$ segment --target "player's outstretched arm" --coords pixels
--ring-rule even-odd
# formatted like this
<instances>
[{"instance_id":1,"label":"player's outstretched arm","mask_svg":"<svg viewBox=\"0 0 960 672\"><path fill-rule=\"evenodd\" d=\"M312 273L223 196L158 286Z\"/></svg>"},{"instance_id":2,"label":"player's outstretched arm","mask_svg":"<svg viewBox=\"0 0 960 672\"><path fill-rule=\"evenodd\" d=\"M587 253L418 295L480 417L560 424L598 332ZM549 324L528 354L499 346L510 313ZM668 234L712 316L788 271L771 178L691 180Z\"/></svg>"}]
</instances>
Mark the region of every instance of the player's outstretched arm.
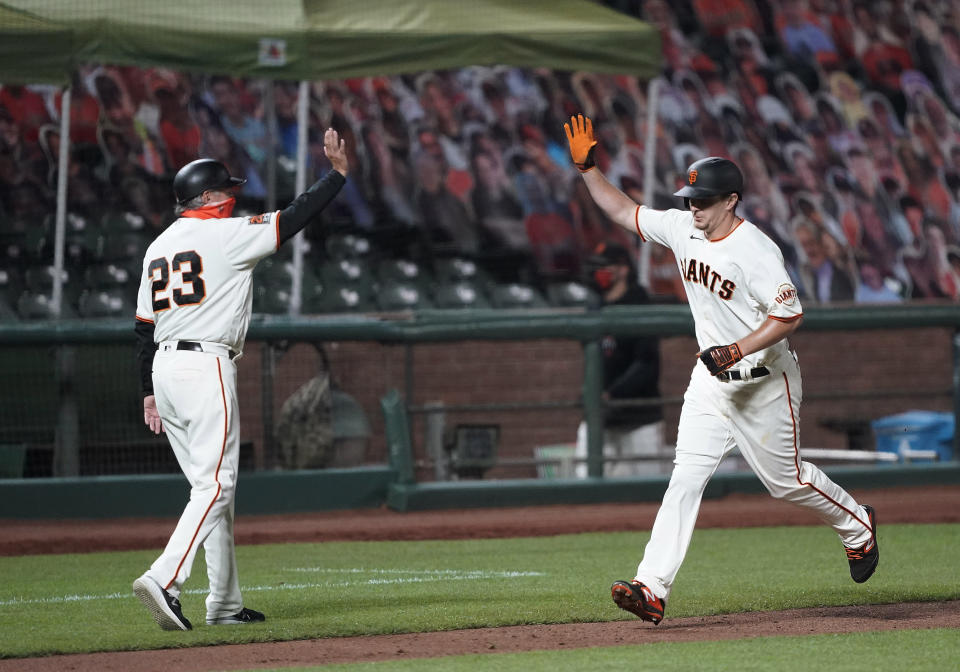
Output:
<instances>
[{"instance_id":1,"label":"player's outstretched arm","mask_svg":"<svg viewBox=\"0 0 960 672\"><path fill-rule=\"evenodd\" d=\"M288 206L279 213L278 229L281 244L292 237L301 230L329 204L344 185L349 169L349 164L344 141L334 129L328 128L324 135L324 152L331 162L333 169L298 197Z\"/></svg>"},{"instance_id":2,"label":"player's outstretched arm","mask_svg":"<svg viewBox=\"0 0 960 672\"><path fill-rule=\"evenodd\" d=\"M582 176L593 199L610 219L631 232L636 233L634 217L638 204L613 185L609 181L595 165L593 158L593 151L597 142L594 136L592 122L589 117L579 115L571 117L570 124L565 123L564 127L568 140L571 156Z\"/></svg>"}]
</instances>

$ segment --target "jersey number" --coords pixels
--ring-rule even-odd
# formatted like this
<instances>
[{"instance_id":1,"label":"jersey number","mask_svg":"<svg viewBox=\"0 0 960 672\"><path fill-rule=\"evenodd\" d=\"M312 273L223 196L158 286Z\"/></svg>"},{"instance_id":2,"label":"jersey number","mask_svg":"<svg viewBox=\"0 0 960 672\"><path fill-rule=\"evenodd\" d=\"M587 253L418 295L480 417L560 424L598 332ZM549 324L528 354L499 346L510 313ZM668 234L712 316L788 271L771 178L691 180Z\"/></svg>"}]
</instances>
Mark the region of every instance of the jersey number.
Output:
<instances>
[{"instance_id":1,"label":"jersey number","mask_svg":"<svg viewBox=\"0 0 960 672\"><path fill-rule=\"evenodd\" d=\"M169 284L171 272L181 274L181 289L174 289L172 293L173 301L179 306L184 306L198 304L205 298L205 285L201 275L203 269L201 257L194 251L178 252L170 265L165 257L154 259L149 263L148 272L153 281L152 286L152 306L154 312L170 309L170 298L158 298L157 294L166 291ZM183 289L189 285L192 291L184 293Z\"/></svg>"}]
</instances>

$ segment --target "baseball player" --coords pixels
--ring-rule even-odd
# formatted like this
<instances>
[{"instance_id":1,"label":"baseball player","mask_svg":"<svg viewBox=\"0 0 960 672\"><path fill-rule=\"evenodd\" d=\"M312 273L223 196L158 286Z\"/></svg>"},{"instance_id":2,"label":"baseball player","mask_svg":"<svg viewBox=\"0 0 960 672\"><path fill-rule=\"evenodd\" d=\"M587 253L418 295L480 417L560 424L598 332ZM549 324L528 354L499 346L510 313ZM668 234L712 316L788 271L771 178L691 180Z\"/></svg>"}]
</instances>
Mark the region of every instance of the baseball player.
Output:
<instances>
[{"instance_id":1,"label":"baseball player","mask_svg":"<svg viewBox=\"0 0 960 672\"><path fill-rule=\"evenodd\" d=\"M325 131L323 149L334 168L282 211L247 217L233 217L234 190L245 181L231 176L223 163L201 158L184 166L175 177L173 186L180 216L147 248L135 314L145 423L155 434L165 431L180 466L191 485L190 498L164 551L144 574L133 582L133 591L163 630L191 630L191 623L182 613L179 596L190 573L199 544L204 546L209 582L205 619L208 625L238 624L265 621L264 614L242 606L233 539L234 498L238 466L240 435L236 360L241 356L252 309L252 272L258 261L272 254L320 213L343 187L349 166L343 141L332 128Z\"/></svg>"},{"instance_id":2,"label":"baseball player","mask_svg":"<svg viewBox=\"0 0 960 672\"><path fill-rule=\"evenodd\" d=\"M653 241L672 249L685 285L699 348L680 416L673 473L633 581L617 581L611 586L612 598L619 607L655 624L663 620L664 608L689 545L704 489L721 461L735 446L772 495L808 509L834 528L845 547L852 579L861 584L873 574L879 558L874 509L860 504L815 466L802 460L798 449L799 409L802 397L801 380L797 359L786 340L802 322L802 309L778 248L762 231L735 213L743 191L743 176L734 162L718 157L703 158L688 167L686 185L674 194L684 198L688 210L655 211L633 201L612 185L596 167L592 155L595 142L591 120L580 115L565 124L571 155L595 201L613 221L640 236L642 242Z\"/></svg>"}]
</instances>

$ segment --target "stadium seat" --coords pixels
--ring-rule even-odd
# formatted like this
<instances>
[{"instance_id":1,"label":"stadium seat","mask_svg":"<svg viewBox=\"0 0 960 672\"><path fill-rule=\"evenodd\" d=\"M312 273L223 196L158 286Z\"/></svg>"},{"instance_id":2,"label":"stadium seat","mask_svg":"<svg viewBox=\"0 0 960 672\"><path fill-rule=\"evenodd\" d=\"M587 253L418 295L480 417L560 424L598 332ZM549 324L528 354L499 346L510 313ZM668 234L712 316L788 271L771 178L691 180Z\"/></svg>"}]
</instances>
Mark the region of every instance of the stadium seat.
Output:
<instances>
[{"instance_id":1,"label":"stadium seat","mask_svg":"<svg viewBox=\"0 0 960 672\"><path fill-rule=\"evenodd\" d=\"M322 278L332 281L346 283L372 283L372 277L368 266L365 261L353 258L344 258L326 263L322 265L320 274Z\"/></svg>"},{"instance_id":2,"label":"stadium seat","mask_svg":"<svg viewBox=\"0 0 960 672\"><path fill-rule=\"evenodd\" d=\"M12 266L0 267L0 292L5 292L9 296L19 293L22 289L22 278L20 272Z\"/></svg>"},{"instance_id":3,"label":"stadium seat","mask_svg":"<svg viewBox=\"0 0 960 672\"><path fill-rule=\"evenodd\" d=\"M131 284L132 279L129 271L124 266L112 263L106 264L95 264L87 268L84 274L85 284L91 288L102 288L119 287Z\"/></svg>"},{"instance_id":4,"label":"stadium seat","mask_svg":"<svg viewBox=\"0 0 960 672\"><path fill-rule=\"evenodd\" d=\"M580 307L587 306L596 296L593 291L581 283L570 281L570 282L551 283L547 288L547 296L550 304L559 307Z\"/></svg>"},{"instance_id":5,"label":"stadium seat","mask_svg":"<svg viewBox=\"0 0 960 672\"><path fill-rule=\"evenodd\" d=\"M325 244L325 248L329 256L335 260L352 259L367 256L371 250L371 246L370 242L367 238L350 234L338 234L327 237Z\"/></svg>"},{"instance_id":6,"label":"stadium seat","mask_svg":"<svg viewBox=\"0 0 960 672\"><path fill-rule=\"evenodd\" d=\"M320 280L309 297L305 295L301 311L308 314L315 313L366 312L374 308L369 286L362 284L342 283Z\"/></svg>"},{"instance_id":7,"label":"stadium seat","mask_svg":"<svg viewBox=\"0 0 960 672\"><path fill-rule=\"evenodd\" d=\"M133 314L134 310L126 292L115 288L113 289L94 289L84 291L79 298L78 305L79 316L86 318L115 317L129 316Z\"/></svg>"},{"instance_id":8,"label":"stadium seat","mask_svg":"<svg viewBox=\"0 0 960 672\"><path fill-rule=\"evenodd\" d=\"M19 320L19 316L16 311L15 307L15 303L12 299L12 293L0 285L0 322L10 322Z\"/></svg>"},{"instance_id":9,"label":"stadium seat","mask_svg":"<svg viewBox=\"0 0 960 672\"><path fill-rule=\"evenodd\" d=\"M434 302L438 308L488 308L489 304L478 287L471 283L465 282L441 283L435 290Z\"/></svg>"},{"instance_id":10,"label":"stadium seat","mask_svg":"<svg viewBox=\"0 0 960 672\"><path fill-rule=\"evenodd\" d=\"M283 287L261 282L254 281L253 292L253 312L267 314L284 314L288 313L290 304L290 293L289 286Z\"/></svg>"},{"instance_id":11,"label":"stadium seat","mask_svg":"<svg viewBox=\"0 0 960 672\"><path fill-rule=\"evenodd\" d=\"M43 319L55 319L52 296L48 293L42 292L24 291L20 296L17 302L17 311L21 318L26 320ZM74 312L65 297L61 305L61 318L75 317Z\"/></svg>"},{"instance_id":12,"label":"stadium seat","mask_svg":"<svg viewBox=\"0 0 960 672\"><path fill-rule=\"evenodd\" d=\"M429 307L429 301L423 288L414 283L391 280L382 285L377 293L377 304L381 310L386 311L409 310Z\"/></svg>"},{"instance_id":13,"label":"stadium seat","mask_svg":"<svg viewBox=\"0 0 960 672\"><path fill-rule=\"evenodd\" d=\"M437 278L439 282L476 282L482 279L482 273L478 265L472 260L459 257L437 259L434 264Z\"/></svg>"},{"instance_id":14,"label":"stadium seat","mask_svg":"<svg viewBox=\"0 0 960 672\"><path fill-rule=\"evenodd\" d=\"M417 263L407 259L386 259L379 263L377 269L377 274L381 282L387 283L391 281L405 283L417 284L418 285L425 281L427 275L422 267Z\"/></svg>"},{"instance_id":15,"label":"stadium seat","mask_svg":"<svg viewBox=\"0 0 960 672\"><path fill-rule=\"evenodd\" d=\"M24 276L24 283L27 290L34 292L50 290L53 286L55 274L55 268L51 265L43 265L29 267ZM64 269L62 272L62 281L65 286L70 280L70 274Z\"/></svg>"},{"instance_id":16,"label":"stadium seat","mask_svg":"<svg viewBox=\"0 0 960 672\"><path fill-rule=\"evenodd\" d=\"M100 228L104 231L109 232L142 231L146 230L146 220L141 215L131 212L127 212L115 210L111 210L104 214L100 220Z\"/></svg>"},{"instance_id":17,"label":"stadium seat","mask_svg":"<svg viewBox=\"0 0 960 672\"><path fill-rule=\"evenodd\" d=\"M126 261L132 259L142 259L145 252L151 241L146 232L125 231L127 232L112 232L104 236L100 260L105 261Z\"/></svg>"},{"instance_id":18,"label":"stadium seat","mask_svg":"<svg viewBox=\"0 0 960 672\"><path fill-rule=\"evenodd\" d=\"M490 292L493 306L499 308L539 308L546 307L546 302L537 290L529 285L512 283L503 285L495 285Z\"/></svg>"}]
</instances>

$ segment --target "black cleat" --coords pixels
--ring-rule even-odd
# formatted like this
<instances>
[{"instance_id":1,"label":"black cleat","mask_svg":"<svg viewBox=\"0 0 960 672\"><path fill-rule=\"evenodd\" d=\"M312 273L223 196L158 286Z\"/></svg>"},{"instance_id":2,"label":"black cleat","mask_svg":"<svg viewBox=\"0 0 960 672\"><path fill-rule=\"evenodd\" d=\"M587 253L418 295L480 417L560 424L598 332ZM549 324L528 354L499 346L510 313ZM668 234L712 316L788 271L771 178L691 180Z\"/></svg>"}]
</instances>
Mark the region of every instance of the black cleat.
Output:
<instances>
[{"instance_id":1,"label":"black cleat","mask_svg":"<svg viewBox=\"0 0 960 672\"><path fill-rule=\"evenodd\" d=\"M159 626L164 630L192 630L192 624L183 616L179 600L173 597L154 580L147 575L143 575L133 583L133 590L136 596L151 613Z\"/></svg>"},{"instance_id":2,"label":"black cleat","mask_svg":"<svg viewBox=\"0 0 960 672\"><path fill-rule=\"evenodd\" d=\"M857 549L845 548L850 568L851 577L857 583L862 583L868 580L873 574L878 564L879 556L875 510L870 505L863 505L863 509L868 513L872 536L865 545Z\"/></svg>"},{"instance_id":3,"label":"black cleat","mask_svg":"<svg viewBox=\"0 0 960 672\"><path fill-rule=\"evenodd\" d=\"M612 598L618 607L635 615L644 620L657 624L663 619L665 607L664 600L656 596L649 587L641 582L635 580L631 582L621 581L614 582L611 588Z\"/></svg>"},{"instance_id":4,"label":"black cleat","mask_svg":"<svg viewBox=\"0 0 960 672\"><path fill-rule=\"evenodd\" d=\"M252 623L265 621L265 616L263 613L243 607L239 613L223 617L213 619L207 618L207 625L231 625Z\"/></svg>"}]
</instances>

